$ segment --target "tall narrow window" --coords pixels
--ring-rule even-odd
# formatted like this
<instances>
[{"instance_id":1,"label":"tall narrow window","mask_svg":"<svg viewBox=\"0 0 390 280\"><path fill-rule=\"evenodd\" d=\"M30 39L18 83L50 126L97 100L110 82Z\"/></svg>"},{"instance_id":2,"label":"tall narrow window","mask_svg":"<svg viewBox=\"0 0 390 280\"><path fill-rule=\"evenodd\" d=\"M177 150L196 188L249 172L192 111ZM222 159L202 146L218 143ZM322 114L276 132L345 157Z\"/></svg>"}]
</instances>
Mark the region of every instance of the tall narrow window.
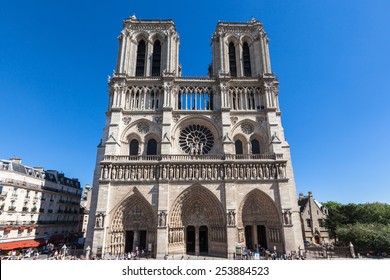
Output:
<instances>
[{"instance_id":1,"label":"tall narrow window","mask_svg":"<svg viewBox=\"0 0 390 280\"><path fill-rule=\"evenodd\" d=\"M229 45L229 59L230 75L234 77L238 76L237 75L236 60L235 47L233 42L230 42Z\"/></svg>"},{"instance_id":2,"label":"tall narrow window","mask_svg":"<svg viewBox=\"0 0 390 280\"><path fill-rule=\"evenodd\" d=\"M242 155L243 153L243 145L241 140L236 140L235 142L235 146L236 154L238 155Z\"/></svg>"},{"instance_id":3,"label":"tall narrow window","mask_svg":"<svg viewBox=\"0 0 390 280\"><path fill-rule=\"evenodd\" d=\"M244 76L249 77L251 76L251 71L250 56L249 47L247 43L245 42L243 45L243 62Z\"/></svg>"},{"instance_id":4,"label":"tall narrow window","mask_svg":"<svg viewBox=\"0 0 390 280\"><path fill-rule=\"evenodd\" d=\"M130 142L130 156L137 155L138 155L139 148L139 144L138 140L134 139Z\"/></svg>"},{"instance_id":5,"label":"tall narrow window","mask_svg":"<svg viewBox=\"0 0 390 280\"><path fill-rule=\"evenodd\" d=\"M252 154L260 154L260 148L259 141L255 139L254 138L251 142Z\"/></svg>"},{"instance_id":6,"label":"tall narrow window","mask_svg":"<svg viewBox=\"0 0 390 280\"><path fill-rule=\"evenodd\" d=\"M146 41L142 40L138 43L137 55L136 68L136 76L142 76L144 75L145 65L146 47L145 42Z\"/></svg>"},{"instance_id":7,"label":"tall narrow window","mask_svg":"<svg viewBox=\"0 0 390 280\"><path fill-rule=\"evenodd\" d=\"M153 47L152 66L152 76L158 76L160 75L161 57L161 44L159 40L156 40Z\"/></svg>"},{"instance_id":8,"label":"tall narrow window","mask_svg":"<svg viewBox=\"0 0 390 280\"><path fill-rule=\"evenodd\" d=\"M147 155L157 155L157 141L153 139L150 139L147 144Z\"/></svg>"}]
</instances>

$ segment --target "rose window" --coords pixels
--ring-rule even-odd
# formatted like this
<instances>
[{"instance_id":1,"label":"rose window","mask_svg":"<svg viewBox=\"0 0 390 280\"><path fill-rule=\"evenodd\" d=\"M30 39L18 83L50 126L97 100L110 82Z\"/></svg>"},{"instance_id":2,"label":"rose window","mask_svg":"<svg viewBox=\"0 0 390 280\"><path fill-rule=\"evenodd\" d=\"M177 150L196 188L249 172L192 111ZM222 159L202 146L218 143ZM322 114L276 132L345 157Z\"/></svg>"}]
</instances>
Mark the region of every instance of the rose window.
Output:
<instances>
[{"instance_id":1,"label":"rose window","mask_svg":"<svg viewBox=\"0 0 390 280\"><path fill-rule=\"evenodd\" d=\"M191 125L181 130L179 138L179 144L181 148L185 153L193 155L199 155L206 154L212 149L214 142L214 137L209 129L204 126L200 125Z\"/></svg>"}]
</instances>

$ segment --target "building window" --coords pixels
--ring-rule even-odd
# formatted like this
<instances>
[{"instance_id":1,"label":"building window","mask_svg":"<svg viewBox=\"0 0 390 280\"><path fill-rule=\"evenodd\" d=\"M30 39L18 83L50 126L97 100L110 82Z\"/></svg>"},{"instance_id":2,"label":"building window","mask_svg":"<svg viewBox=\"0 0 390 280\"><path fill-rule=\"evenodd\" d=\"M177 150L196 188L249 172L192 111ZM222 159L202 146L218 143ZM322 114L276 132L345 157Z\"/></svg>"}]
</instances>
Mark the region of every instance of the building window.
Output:
<instances>
[{"instance_id":1,"label":"building window","mask_svg":"<svg viewBox=\"0 0 390 280\"><path fill-rule=\"evenodd\" d=\"M309 219L306 220L307 227L311 228L311 220Z\"/></svg>"},{"instance_id":2,"label":"building window","mask_svg":"<svg viewBox=\"0 0 390 280\"><path fill-rule=\"evenodd\" d=\"M157 141L153 139L150 139L147 144L147 155L157 155Z\"/></svg>"},{"instance_id":3,"label":"building window","mask_svg":"<svg viewBox=\"0 0 390 280\"><path fill-rule=\"evenodd\" d=\"M254 139L251 142L252 154L260 154L260 145L258 140Z\"/></svg>"},{"instance_id":4,"label":"building window","mask_svg":"<svg viewBox=\"0 0 390 280\"><path fill-rule=\"evenodd\" d=\"M229 60L230 74L232 77L236 77L237 76L236 61L235 47L233 42L230 42L229 45Z\"/></svg>"},{"instance_id":5,"label":"building window","mask_svg":"<svg viewBox=\"0 0 390 280\"><path fill-rule=\"evenodd\" d=\"M152 76L158 76L160 75L161 59L161 44L159 40L157 40L154 44L153 48L152 65Z\"/></svg>"},{"instance_id":6,"label":"building window","mask_svg":"<svg viewBox=\"0 0 390 280\"><path fill-rule=\"evenodd\" d=\"M246 77L250 77L251 75L250 55L248 43L245 42L243 45L243 64L244 76Z\"/></svg>"},{"instance_id":7,"label":"building window","mask_svg":"<svg viewBox=\"0 0 390 280\"><path fill-rule=\"evenodd\" d=\"M178 94L178 110L213 110L213 94L211 88L181 88Z\"/></svg>"},{"instance_id":8,"label":"building window","mask_svg":"<svg viewBox=\"0 0 390 280\"><path fill-rule=\"evenodd\" d=\"M241 140L236 140L235 143L235 151L237 155L242 155L243 153L243 145Z\"/></svg>"},{"instance_id":9,"label":"building window","mask_svg":"<svg viewBox=\"0 0 390 280\"><path fill-rule=\"evenodd\" d=\"M130 142L130 156L137 155L138 155L139 149L139 144L138 140L134 139Z\"/></svg>"},{"instance_id":10,"label":"building window","mask_svg":"<svg viewBox=\"0 0 390 280\"><path fill-rule=\"evenodd\" d=\"M182 130L179 137L179 144L181 148L185 153L193 155L199 155L206 154L212 149L214 142L214 137L210 130L204 126L200 125L190 125Z\"/></svg>"},{"instance_id":11,"label":"building window","mask_svg":"<svg viewBox=\"0 0 390 280\"><path fill-rule=\"evenodd\" d=\"M138 44L137 52L136 69L136 76L142 76L144 75L145 67L146 46L144 40L141 40Z\"/></svg>"}]
</instances>

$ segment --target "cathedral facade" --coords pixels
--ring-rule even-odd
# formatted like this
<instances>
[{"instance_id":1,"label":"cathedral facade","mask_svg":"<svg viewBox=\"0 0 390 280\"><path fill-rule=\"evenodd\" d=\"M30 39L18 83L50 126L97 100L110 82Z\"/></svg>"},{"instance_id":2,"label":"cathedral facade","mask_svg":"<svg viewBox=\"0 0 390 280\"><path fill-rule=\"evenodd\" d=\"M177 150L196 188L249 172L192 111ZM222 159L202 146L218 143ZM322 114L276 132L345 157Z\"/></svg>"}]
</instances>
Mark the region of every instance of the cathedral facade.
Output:
<instances>
[{"instance_id":1,"label":"cathedral facade","mask_svg":"<svg viewBox=\"0 0 390 280\"><path fill-rule=\"evenodd\" d=\"M138 20L134 16L125 20L120 36L116 71L109 79L109 101L102 140L98 148L92 193L91 212L86 244L94 255L118 255L137 250L145 250L158 258L167 255L208 255L228 258L235 254L237 245L255 250L261 247L281 253L289 253L303 246L301 226L289 146L285 139L280 117L281 113L278 102L278 81L271 69L267 37L261 23L253 18L250 22L219 22L212 37L212 62L209 68L209 76L196 78L182 77L179 61L179 37L173 20Z\"/></svg>"}]
</instances>

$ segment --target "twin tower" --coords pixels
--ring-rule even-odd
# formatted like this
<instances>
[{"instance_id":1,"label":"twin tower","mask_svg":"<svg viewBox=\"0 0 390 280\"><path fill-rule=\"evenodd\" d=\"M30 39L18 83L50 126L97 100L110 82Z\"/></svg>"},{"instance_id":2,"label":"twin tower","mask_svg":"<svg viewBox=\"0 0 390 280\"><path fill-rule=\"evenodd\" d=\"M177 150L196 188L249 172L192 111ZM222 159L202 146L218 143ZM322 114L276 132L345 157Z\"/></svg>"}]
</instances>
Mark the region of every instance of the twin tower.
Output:
<instances>
[{"instance_id":1,"label":"twin tower","mask_svg":"<svg viewBox=\"0 0 390 280\"><path fill-rule=\"evenodd\" d=\"M116 72L109 79L109 100L103 137L98 148L86 245L90 247L94 256L122 255L129 252L143 251L154 257L192 255L202 255L231 258L238 253L238 246L256 250L263 248L280 253L295 253L303 244L298 206L289 146L285 139L280 117L281 113L278 102L278 81L271 69L267 37L261 23L253 18L250 22L219 22L212 37L212 59L208 77L190 78L183 77L179 60L179 37L173 20L138 20L134 16L125 20L120 36Z\"/></svg>"}]
</instances>

